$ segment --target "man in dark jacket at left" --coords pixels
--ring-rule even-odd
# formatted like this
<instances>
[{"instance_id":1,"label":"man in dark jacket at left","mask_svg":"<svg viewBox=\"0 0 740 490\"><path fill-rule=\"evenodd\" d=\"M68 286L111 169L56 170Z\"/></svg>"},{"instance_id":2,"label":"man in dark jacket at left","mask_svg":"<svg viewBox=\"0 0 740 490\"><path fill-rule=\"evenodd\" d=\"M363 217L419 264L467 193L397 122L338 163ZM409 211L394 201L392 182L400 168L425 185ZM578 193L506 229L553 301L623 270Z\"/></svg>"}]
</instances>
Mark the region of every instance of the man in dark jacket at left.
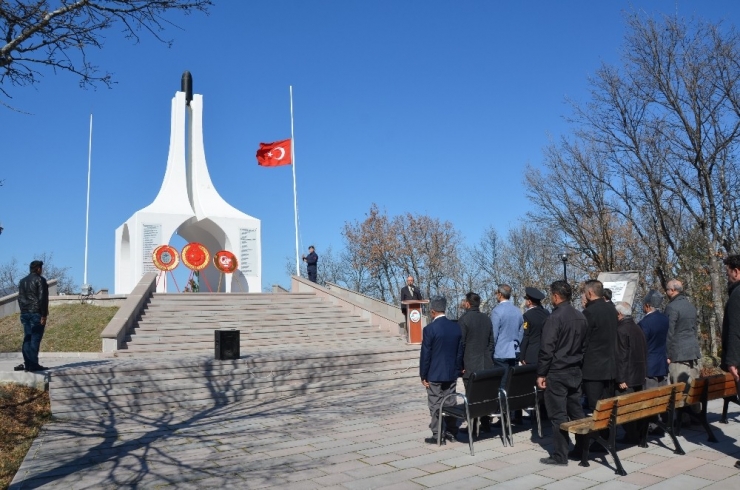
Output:
<instances>
[{"instance_id":1,"label":"man in dark jacket at left","mask_svg":"<svg viewBox=\"0 0 740 490\"><path fill-rule=\"evenodd\" d=\"M18 302L21 313L20 317L24 330L24 338L22 348L22 352L25 364L14 369L34 372L48 369L38 363L38 355L41 341L43 336L48 315L49 298L47 281L42 275L43 261L34 260L30 264L30 274L21 280L19 284Z\"/></svg>"},{"instance_id":2,"label":"man in dark jacket at left","mask_svg":"<svg viewBox=\"0 0 740 490\"><path fill-rule=\"evenodd\" d=\"M430 300L430 311L433 321L423 329L423 336L420 354L420 376L422 385L426 388L428 397L428 405L431 416L430 428L433 436L425 439L425 443L436 444L438 439L439 419L442 402L446 395L456 393L456 384L462 368L462 349L460 348L461 332L459 325L445 317L446 301L445 297L435 297ZM454 417L445 417L442 426L441 442L445 444L446 440L455 440L458 428ZM446 405L456 405L455 397L449 397Z\"/></svg>"}]
</instances>

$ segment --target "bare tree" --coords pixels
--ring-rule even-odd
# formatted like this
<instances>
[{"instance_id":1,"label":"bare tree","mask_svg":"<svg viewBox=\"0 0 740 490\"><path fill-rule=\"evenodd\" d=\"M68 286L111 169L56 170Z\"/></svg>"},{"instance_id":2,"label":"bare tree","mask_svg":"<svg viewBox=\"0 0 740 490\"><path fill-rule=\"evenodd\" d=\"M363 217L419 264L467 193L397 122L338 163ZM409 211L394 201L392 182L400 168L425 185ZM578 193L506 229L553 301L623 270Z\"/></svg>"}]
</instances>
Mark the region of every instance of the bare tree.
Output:
<instances>
[{"instance_id":1,"label":"bare tree","mask_svg":"<svg viewBox=\"0 0 740 490\"><path fill-rule=\"evenodd\" d=\"M98 82L110 86L113 77L107 72L101 73L88 57L89 48L103 48L104 32L114 27L121 28L125 37L138 43L141 31L148 32L161 42L172 44L161 36L168 22L163 16L178 11L187 14L197 11L206 12L213 2L208 0L17 0L13 1L0 1L0 34L4 42L0 47L0 92L10 99L9 91L3 85L7 83L17 86L33 85L38 82L43 70L66 71L78 76L81 86L93 85Z\"/></svg>"},{"instance_id":2,"label":"bare tree","mask_svg":"<svg viewBox=\"0 0 740 490\"><path fill-rule=\"evenodd\" d=\"M597 270L618 270L630 265L647 268L650 281L664 285L672 275L686 276L699 307L712 311L703 327L709 352L715 356L724 295L721 256L736 252L740 222L738 218L738 144L740 140L740 38L734 29L717 24L666 17L659 21L634 14L627 16L628 29L621 68L604 65L592 80L591 100L585 105L574 104L574 141L564 141L547 149L548 166L555 169L535 191L550 219L560 224L573 244L583 249ZM570 193L553 198L563 206L560 215L549 210L552 194ZM700 295L706 289L708 297Z\"/></svg>"},{"instance_id":3,"label":"bare tree","mask_svg":"<svg viewBox=\"0 0 740 490\"><path fill-rule=\"evenodd\" d=\"M28 274L28 266L31 260L41 260L44 264L43 269L43 275L48 279L57 279L57 290L59 294L75 294L79 292L74 281L69 272L70 267L60 267L55 264L53 258L53 253L44 252L40 254L36 254L26 263L22 264L14 257L10 259L7 263L0 265L0 297L17 292L19 281Z\"/></svg>"}]
</instances>

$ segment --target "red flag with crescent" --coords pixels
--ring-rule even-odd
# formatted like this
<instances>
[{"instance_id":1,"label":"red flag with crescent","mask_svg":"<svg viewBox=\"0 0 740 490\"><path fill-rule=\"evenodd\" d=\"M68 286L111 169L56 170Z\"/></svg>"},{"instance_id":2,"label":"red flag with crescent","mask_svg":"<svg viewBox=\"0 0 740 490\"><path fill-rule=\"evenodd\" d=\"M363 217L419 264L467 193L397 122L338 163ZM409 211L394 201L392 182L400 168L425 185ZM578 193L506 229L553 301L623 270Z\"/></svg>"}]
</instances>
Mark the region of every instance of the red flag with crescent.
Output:
<instances>
[{"instance_id":1,"label":"red flag with crescent","mask_svg":"<svg viewBox=\"0 0 740 490\"><path fill-rule=\"evenodd\" d=\"M256 154L258 165L268 167L289 165L292 163L291 152L291 139L284 140L271 143L260 143L260 146Z\"/></svg>"}]
</instances>

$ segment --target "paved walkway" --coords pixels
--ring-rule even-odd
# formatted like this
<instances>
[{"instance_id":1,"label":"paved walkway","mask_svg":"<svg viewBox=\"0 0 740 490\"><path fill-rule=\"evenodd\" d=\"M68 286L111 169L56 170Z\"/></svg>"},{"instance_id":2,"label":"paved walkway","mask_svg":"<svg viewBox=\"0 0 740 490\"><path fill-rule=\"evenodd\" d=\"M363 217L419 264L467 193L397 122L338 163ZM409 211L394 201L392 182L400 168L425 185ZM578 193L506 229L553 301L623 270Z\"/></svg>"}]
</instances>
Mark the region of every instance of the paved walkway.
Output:
<instances>
[{"instance_id":1,"label":"paved walkway","mask_svg":"<svg viewBox=\"0 0 740 490\"><path fill-rule=\"evenodd\" d=\"M740 489L740 471L732 467L740 454L740 417L737 405L731 405L729 425L716 423L721 407L716 401L709 406L718 443L707 443L703 429L684 430L680 441L687 455L673 455L670 438L650 440L648 448L624 447L619 453L628 475L618 478L610 459L599 456L586 468L571 462L567 467L547 467L538 462L550 449L550 427L546 422L544 440L532 435L529 423L515 430L515 447L504 447L496 432L475 444L476 456L470 457L467 443L450 443L439 448L425 444L422 439L429 435L425 393L417 379L410 378L383 392L361 390L244 402L198 411L180 411L169 413L143 413L126 417L112 416L98 420L55 421L47 425L32 446L10 488L98 489L103 488L202 488L389 489L449 488L454 489L619 489Z\"/></svg>"}]
</instances>

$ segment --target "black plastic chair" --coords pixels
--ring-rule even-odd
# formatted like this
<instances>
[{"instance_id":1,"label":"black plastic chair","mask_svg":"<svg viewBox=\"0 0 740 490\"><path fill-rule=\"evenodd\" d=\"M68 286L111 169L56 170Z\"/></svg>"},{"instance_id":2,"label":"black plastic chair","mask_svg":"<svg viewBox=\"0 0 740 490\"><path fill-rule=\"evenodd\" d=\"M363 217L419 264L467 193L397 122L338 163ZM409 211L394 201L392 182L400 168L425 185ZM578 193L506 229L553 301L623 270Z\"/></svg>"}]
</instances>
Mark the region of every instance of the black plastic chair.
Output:
<instances>
[{"instance_id":1,"label":"black plastic chair","mask_svg":"<svg viewBox=\"0 0 740 490\"><path fill-rule=\"evenodd\" d=\"M446 396L442 401L442 407L439 419L438 438L438 445L441 445L442 433L442 417L451 416L459 419L466 420L467 424L471 456L474 455L473 440L473 420L492 414L502 414L502 402L501 383L506 371L503 367L493 369L475 372L471 375L468 385L466 394L454 393ZM453 396L460 396L463 400L462 404L446 406L447 400ZM502 439L506 446L505 428L502 422Z\"/></svg>"},{"instance_id":2,"label":"black plastic chair","mask_svg":"<svg viewBox=\"0 0 740 490\"><path fill-rule=\"evenodd\" d=\"M542 433L539 406L540 392L536 385L537 373L535 365L523 365L511 368L507 385L509 385L502 388L505 417L502 427L505 424L508 429L508 435L509 443L513 448L513 436L510 417L510 412L514 410L530 410L534 409L539 437L542 438ZM506 435L506 428L504 432Z\"/></svg>"}]
</instances>

